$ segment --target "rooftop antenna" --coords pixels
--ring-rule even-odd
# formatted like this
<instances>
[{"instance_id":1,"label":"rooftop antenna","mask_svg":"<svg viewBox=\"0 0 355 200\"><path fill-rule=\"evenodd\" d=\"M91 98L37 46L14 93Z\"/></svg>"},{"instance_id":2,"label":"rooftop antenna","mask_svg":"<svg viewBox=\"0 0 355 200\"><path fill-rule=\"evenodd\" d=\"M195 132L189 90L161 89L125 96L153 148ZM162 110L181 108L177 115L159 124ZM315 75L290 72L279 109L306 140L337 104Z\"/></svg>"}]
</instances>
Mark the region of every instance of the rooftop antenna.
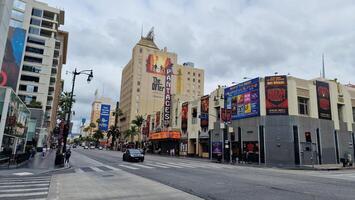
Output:
<instances>
[{"instance_id":1,"label":"rooftop antenna","mask_svg":"<svg viewBox=\"0 0 355 200\"><path fill-rule=\"evenodd\" d=\"M322 78L326 79L325 78L325 70L324 57L324 52L322 55Z\"/></svg>"},{"instance_id":2,"label":"rooftop antenna","mask_svg":"<svg viewBox=\"0 0 355 200\"><path fill-rule=\"evenodd\" d=\"M154 27L152 27L150 31L148 33L146 37L148 39L154 41Z\"/></svg>"}]
</instances>

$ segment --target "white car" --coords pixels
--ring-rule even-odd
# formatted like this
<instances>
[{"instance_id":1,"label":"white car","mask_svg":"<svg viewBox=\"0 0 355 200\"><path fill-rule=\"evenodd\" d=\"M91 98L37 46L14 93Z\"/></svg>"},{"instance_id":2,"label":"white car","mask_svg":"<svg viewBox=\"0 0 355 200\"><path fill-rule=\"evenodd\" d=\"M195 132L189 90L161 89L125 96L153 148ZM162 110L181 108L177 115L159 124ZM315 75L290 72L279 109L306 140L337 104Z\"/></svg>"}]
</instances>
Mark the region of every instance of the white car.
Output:
<instances>
[{"instance_id":1,"label":"white car","mask_svg":"<svg viewBox=\"0 0 355 200\"><path fill-rule=\"evenodd\" d=\"M103 147L101 146L99 146L99 150L103 150Z\"/></svg>"},{"instance_id":2,"label":"white car","mask_svg":"<svg viewBox=\"0 0 355 200\"><path fill-rule=\"evenodd\" d=\"M84 146L84 149L89 149L89 147L88 146Z\"/></svg>"},{"instance_id":3,"label":"white car","mask_svg":"<svg viewBox=\"0 0 355 200\"><path fill-rule=\"evenodd\" d=\"M90 146L90 149L95 149L95 146L91 145L93 146Z\"/></svg>"}]
</instances>

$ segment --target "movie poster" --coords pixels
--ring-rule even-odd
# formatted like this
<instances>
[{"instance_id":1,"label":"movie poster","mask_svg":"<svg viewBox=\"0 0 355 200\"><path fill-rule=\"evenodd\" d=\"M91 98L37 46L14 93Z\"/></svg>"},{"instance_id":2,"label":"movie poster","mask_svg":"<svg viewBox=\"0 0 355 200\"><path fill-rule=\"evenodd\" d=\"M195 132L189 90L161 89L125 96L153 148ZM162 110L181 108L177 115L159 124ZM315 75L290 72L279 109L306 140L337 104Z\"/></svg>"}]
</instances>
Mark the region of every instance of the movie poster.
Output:
<instances>
[{"instance_id":1,"label":"movie poster","mask_svg":"<svg viewBox=\"0 0 355 200\"><path fill-rule=\"evenodd\" d=\"M148 73L152 73L160 75L165 75L166 73L166 69L172 65L171 63L171 59L163 55L151 54L149 54L146 61L146 70Z\"/></svg>"},{"instance_id":2,"label":"movie poster","mask_svg":"<svg viewBox=\"0 0 355 200\"><path fill-rule=\"evenodd\" d=\"M19 28L9 27L8 36L7 38L5 52L1 69L0 74L0 86L6 86L11 87L16 93L17 87L17 82L18 82L21 65L23 54L25 40L26 32L24 29Z\"/></svg>"},{"instance_id":3,"label":"movie poster","mask_svg":"<svg viewBox=\"0 0 355 200\"><path fill-rule=\"evenodd\" d=\"M288 115L288 105L287 84L287 76L268 76L270 77L265 77L265 87L266 109L266 114L269 115Z\"/></svg>"},{"instance_id":4,"label":"movie poster","mask_svg":"<svg viewBox=\"0 0 355 200\"><path fill-rule=\"evenodd\" d=\"M186 102L182 104L182 108L181 123L181 130L183 131L187 131L188 125L188 102Z\"/></svg>"},{"instance_id":5,"label":"movie poster","mask_svg":"<svg viewBox=\"0 0 355 200\"><path fill-rule=\"evenodd\" d=\"M231 116L232 114L231 109L221 108L220 107L220 111L221 121L222 123L226 122L228 122L226 123L231 122Z\"/></svg>"},{"instance_id":6,"label":"movie poster","mask_svg":"<svg viewBox=\"0 0 355 200\"><path fill-rule=\"evenodd\" d=\"M212 153L215 154L221 154L222 152L222 142L212 142Z\"/></svg>"},{"instance_id":7,"label":"movie poster","mask_svg":"<svg viewBox=\"0 0 355 200\"><path fill-rule=\"evenodd\" d=\"M157 128L158 127L160 126L160 111L156 112L155 123Z\"/></svg>"},{"instance_id":8,"label":"movie poster","mask_svg":"<svg viewBox=\"0 0 355 200\"><path fill-rule=\"evenodd\" d=\"M318 113L319 119L325 119L330 120L332 119L331 112L330 96L329 85L328 83L319 81L316 81L317 100L318 108Z\"/></svg>"},{"instance_id":9,"label":"movie poster","mask_svg":"<svg viewBox=\"0 0 355 200\"><path fill-rule=\"evenodd\" d=\"M208 127L208 123L209 119L208 117L209 109L209 96L207 95L202 97L201 98L201 109L200 114L201 112L200 117L200 126L203 127Z\"/></svg>"},{"instance_id":10,"label":"movie poster","mask_svg":"<svg viewBox=\"0 0 355 200\"><path fill-rule=\"evenodd\" d=\"M150 130L150 120L151 116L149 115L147 115L146 124L146 134L148 137Z\"/></svg>"},{"instance_id":11,"label":"movie poster","mask_svg":"<svg viewBox=\"0 0 355 200\"><path fill-rule=\"evenodd\" d=\"M259 78L256 78L230 87L225 89L224 93L225 101L225 108L231 110L231 119L234 120L250 117L258 116L260 115L259 86Z\"/></svg>"}]
</instances>

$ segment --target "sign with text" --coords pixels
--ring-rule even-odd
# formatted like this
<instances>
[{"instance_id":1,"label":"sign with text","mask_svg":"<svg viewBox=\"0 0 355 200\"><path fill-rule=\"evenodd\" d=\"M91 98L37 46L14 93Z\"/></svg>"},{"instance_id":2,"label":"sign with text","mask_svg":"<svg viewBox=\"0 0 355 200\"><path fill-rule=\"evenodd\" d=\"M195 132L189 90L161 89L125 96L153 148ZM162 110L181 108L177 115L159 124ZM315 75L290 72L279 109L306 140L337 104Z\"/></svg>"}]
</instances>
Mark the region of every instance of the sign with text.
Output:
<instances>
[{"instance_id":1,"label":"sign with text","mask_svg":"<svg viewBox=\"0 0 355 200\"><path fill-rule=\"evenodd\" d=\"M168 58L165 63L167 67L166 69L165 80L165 86L164 105L164 125L165 127L169 127L170 122L171 104L171 87L173 70L172 67L173 64L171 62L169 58Z\"/></svg>"},{"instance_id":2,"label":"sign with text","mask_svg":"<svg viewBox=\"0 0 355 200\"><path fill-rule=\"evenodd\" d=\"M152 90L155 91L162 91L164 90L164 86L161 80L162 79L156 78L158 77L153 77Z\"/></svg>"},{"instance_id":3,"label":"sign with text","mask_svg":"<svg viewBox=\"0 0 355 200\"><path fill-rule=\"evenodd\" d=\"M265 86L266 108L266 114L269 115L288 115L288 105L287 84L287 76L268 76L270 77L265 77Z\"/></svg>"},{"instance_id":4,"label":"sign with text","mask_svg":"<svg viewBox=\"0 0 355 200\"><path fill-rule=\"evenodd\" d=\"M188 102L184 102L182 105L182 109L181 124L181 130L186 131L187 131L188 123Z\"/></svg>"},{"instance_id":5,"label":"sign with text","mask_svg":"<svg viewBox=\"0 0 355 200\"><path fill-rule=\"evenodd\" d=\"M330 120L332 119L331 112L330 96L329 85L328 83L319 81L316 81L317 100L318 108L318 115L319 119L325 119Z\"/></svg>"},{"instance_id":6,"label":"sign with text","mask_svg":"<svg viewBox=\"0 0 355 200\"><path fill-rule=\"evenodd\" d=\"M232 113L231 115L232 120L235 120L249 117L260 116L259 83L259 78L256 78L230 87L225 89L224 93L225 99L225 108L230 109Z\"/></svg>"},{"instance_id":7,"label":"sign with text","mask_svg":"<svg viewBox=\"0 0 355 200\"><path fill-rule=\"evenodd\" d=\"M102 131L107 131L109 127L110 110L110 105L102 104L101 105L100 118L99 129Z\"/></svg>"}]
</instances>

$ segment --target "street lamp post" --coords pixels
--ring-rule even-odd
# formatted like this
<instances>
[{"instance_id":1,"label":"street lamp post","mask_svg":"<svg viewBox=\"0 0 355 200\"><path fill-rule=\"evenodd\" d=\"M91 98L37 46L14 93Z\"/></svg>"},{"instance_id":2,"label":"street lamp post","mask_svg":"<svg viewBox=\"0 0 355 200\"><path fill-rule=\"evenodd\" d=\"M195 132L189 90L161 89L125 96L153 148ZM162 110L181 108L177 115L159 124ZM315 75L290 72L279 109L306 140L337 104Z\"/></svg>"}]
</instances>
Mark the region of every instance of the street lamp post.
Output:
<instances>
[{"instance_id":1,"label":"street lamp post","mask_svg":"<svg viewBox=\"0 0 355 200\"><path fill-rule=\"evenodd\" d=\"M75 69L73 73L72 71L73 77L72 84L72 88L70 98L70 104L68 113L67 124L66 123L67 127L65 134L64 132L63 143L63 152L66 152L66 148L67 138L69 133L70 125L71 116L71 112L73 101L74 91L76 76L82 74L88 75L87 81L88 83L92 80L93 76L93 70L83 70L78 72L76 68Z\"/></svg>"}]
</instances>

